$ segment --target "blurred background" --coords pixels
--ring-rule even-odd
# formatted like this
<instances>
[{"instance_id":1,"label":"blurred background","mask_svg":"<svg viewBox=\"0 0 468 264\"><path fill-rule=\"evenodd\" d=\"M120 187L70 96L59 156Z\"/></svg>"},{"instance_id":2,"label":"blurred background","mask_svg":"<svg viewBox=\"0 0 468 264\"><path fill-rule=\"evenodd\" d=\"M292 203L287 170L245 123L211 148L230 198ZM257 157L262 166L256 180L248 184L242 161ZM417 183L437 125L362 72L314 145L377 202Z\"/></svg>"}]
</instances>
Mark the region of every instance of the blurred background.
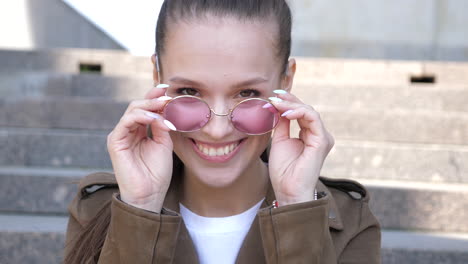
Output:
<instances>
[{"instance_id":1,"label":"blurred background","mask_svg":"<svg viewBox=\"0 0 468 264\"><path fill-rule=\"evenodd\" d=\"M298 71L293 92L319 111L326 125L337 141L324 166L322 175L335 178L350 178L360 181L369 189L372 198L371 205L383 228L382 263L468 263L468 62L468 0L290 0L294 16L293 35L293 55L298 60ZM90 172L112 170L105 144L107 135L122 115L130 100L141 98L152 85L150 57L154 49L154 31L158 12L162 1L152 0L127 1L107 0L6 0L0 2L0 263L60 263L67 220L67 207L77 190L75 182Z\"/></svg>"}]
</instances>

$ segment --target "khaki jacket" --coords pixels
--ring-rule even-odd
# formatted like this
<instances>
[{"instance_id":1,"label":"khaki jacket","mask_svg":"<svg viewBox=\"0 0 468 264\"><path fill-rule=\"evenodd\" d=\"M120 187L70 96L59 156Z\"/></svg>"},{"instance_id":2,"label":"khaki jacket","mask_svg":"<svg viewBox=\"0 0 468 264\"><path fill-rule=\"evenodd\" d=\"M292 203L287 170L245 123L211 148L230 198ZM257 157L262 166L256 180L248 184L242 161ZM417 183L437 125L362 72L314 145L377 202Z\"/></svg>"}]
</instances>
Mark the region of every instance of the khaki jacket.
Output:
<instances>
[{"instance_id":1,"label":"khaki jacket","mask_svg":"<svg viewBox=\"0 0 468 264\"><path fill-rule=\"evenodd\" d=\"M354 181L321 178L316 188L321 197L315 201L274 208L271 205L275 198L271 185L265 199L240 249L236 263L274 264L291 263L326 264L344 263L369 264L380 263L380 225L369 209L369 196L364 187ZM179 213L178 184L173 181L164 202L164 208L160 214L130 206L119 199L117 183L113 174L107 173L96 173L87 176L80 181L78 194L68 207L70 215L67 232L67 243L71 241L107 202L111 202L111 218L104 244L98 263L113 264L133 263L144 264L177 264L198 263L197 254L189 234ZM65 250L73 250L73 245Z\"/></svg>"}]
</instances>

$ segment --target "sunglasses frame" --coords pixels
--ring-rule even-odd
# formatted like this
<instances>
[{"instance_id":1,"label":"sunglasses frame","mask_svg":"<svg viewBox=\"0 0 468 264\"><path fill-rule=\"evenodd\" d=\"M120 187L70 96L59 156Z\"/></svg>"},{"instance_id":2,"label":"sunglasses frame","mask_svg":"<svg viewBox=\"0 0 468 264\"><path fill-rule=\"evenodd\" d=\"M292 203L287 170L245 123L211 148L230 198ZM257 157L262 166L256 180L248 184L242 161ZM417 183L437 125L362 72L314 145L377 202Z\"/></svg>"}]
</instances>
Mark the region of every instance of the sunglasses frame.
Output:
<instances>
[{"instance_id":1,"label":"sunglasses frame","mask_svg":"<svg viewBox=\"0 0 468 264\"><path fill-rule=\"evenodd\" d=\"M165 111L168 104L175 100L179 99L180 98L193 98L198 100L204 103L210 111L210 115L208 120L203 126L196 130L188 131L184 131L177 129L177 132L182 132L186 133L198 131L208 124L212 117L212 113L217 116L229 116L231 123L235 129L239 131L248 135L261 135L266 134L274 130L277 126L281 117L279 113L279 110L271 104L271 107L275 108L277 112L278 118L278 123L277 121L273 128L265 132L257 134L248 133L238 130L235 126L232 121L232 113L239 105L248 101L254 100L258 100L263 101L266 103L270 103L271 102L267 100L262 98L248 98L239 102L235 104L233 108L229 109L229 112L225 114L219 114L214 111L206 101L196 96L186 95L180 95L182 96L178 96L171 99L165 104L161 112L163 115Z\"/></svg>"}]
</instances>

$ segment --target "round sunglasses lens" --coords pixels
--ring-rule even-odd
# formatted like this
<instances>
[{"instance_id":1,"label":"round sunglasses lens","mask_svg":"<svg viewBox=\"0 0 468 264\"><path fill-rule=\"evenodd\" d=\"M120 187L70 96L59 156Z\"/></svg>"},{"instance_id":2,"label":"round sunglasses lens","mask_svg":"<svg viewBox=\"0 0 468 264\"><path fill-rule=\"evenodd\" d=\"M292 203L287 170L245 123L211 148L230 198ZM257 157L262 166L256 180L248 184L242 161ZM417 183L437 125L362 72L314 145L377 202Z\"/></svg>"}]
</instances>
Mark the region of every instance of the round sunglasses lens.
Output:
<instances>
[{"instance_id":1,"label":"round sunglasses lens","mask_svg":"<svg viewBox=\"0 0 468 264\"><path fill-rule=\"evenodd\" d=\"M210 116L210 110L208 106L202 101L196 98L192 97L181 97L173 100L168 103L165 107L163 117L173 123L178 131L185 132L189 132L198 130L204 126L209 120Z\"/></svg>"},{"instance_id":2,"label":"round sunglasses lens","mask_svg":"<svg viewBox=\"0 0 468 264\"><path fill-rule=\"evenodd\" d=\"M270 105L269 107L264 108L262 107L268 103L266 101L258 99L251 99L253 100L248 100L241 103L233 110L232 115L232 122L235 128L240 131L249 134L262 134L267 132L273 129L277 124L279 120L279 113L276 108Z\"/></svg>"}]
</instances>

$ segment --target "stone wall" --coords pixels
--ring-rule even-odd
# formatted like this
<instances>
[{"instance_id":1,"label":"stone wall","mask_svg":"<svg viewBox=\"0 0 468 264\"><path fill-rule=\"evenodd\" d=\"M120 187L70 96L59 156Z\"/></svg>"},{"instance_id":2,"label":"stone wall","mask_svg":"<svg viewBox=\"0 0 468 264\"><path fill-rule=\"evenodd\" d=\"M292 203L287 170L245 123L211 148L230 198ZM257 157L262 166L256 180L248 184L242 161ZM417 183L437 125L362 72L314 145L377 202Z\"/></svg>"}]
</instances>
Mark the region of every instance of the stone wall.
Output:
<instances>
[{"instance_id":1,"label":"stone wall","mask_svg":"<svg viewBox=\"0 0 468 264\"><path fill-rule=\"evenodd\" d=\"M386 59L435 60L466 61L468 57L468 0L373 0L289 0L294 15L293 40L293 54L303 56Z\"/></svg>"}]
</instances>

